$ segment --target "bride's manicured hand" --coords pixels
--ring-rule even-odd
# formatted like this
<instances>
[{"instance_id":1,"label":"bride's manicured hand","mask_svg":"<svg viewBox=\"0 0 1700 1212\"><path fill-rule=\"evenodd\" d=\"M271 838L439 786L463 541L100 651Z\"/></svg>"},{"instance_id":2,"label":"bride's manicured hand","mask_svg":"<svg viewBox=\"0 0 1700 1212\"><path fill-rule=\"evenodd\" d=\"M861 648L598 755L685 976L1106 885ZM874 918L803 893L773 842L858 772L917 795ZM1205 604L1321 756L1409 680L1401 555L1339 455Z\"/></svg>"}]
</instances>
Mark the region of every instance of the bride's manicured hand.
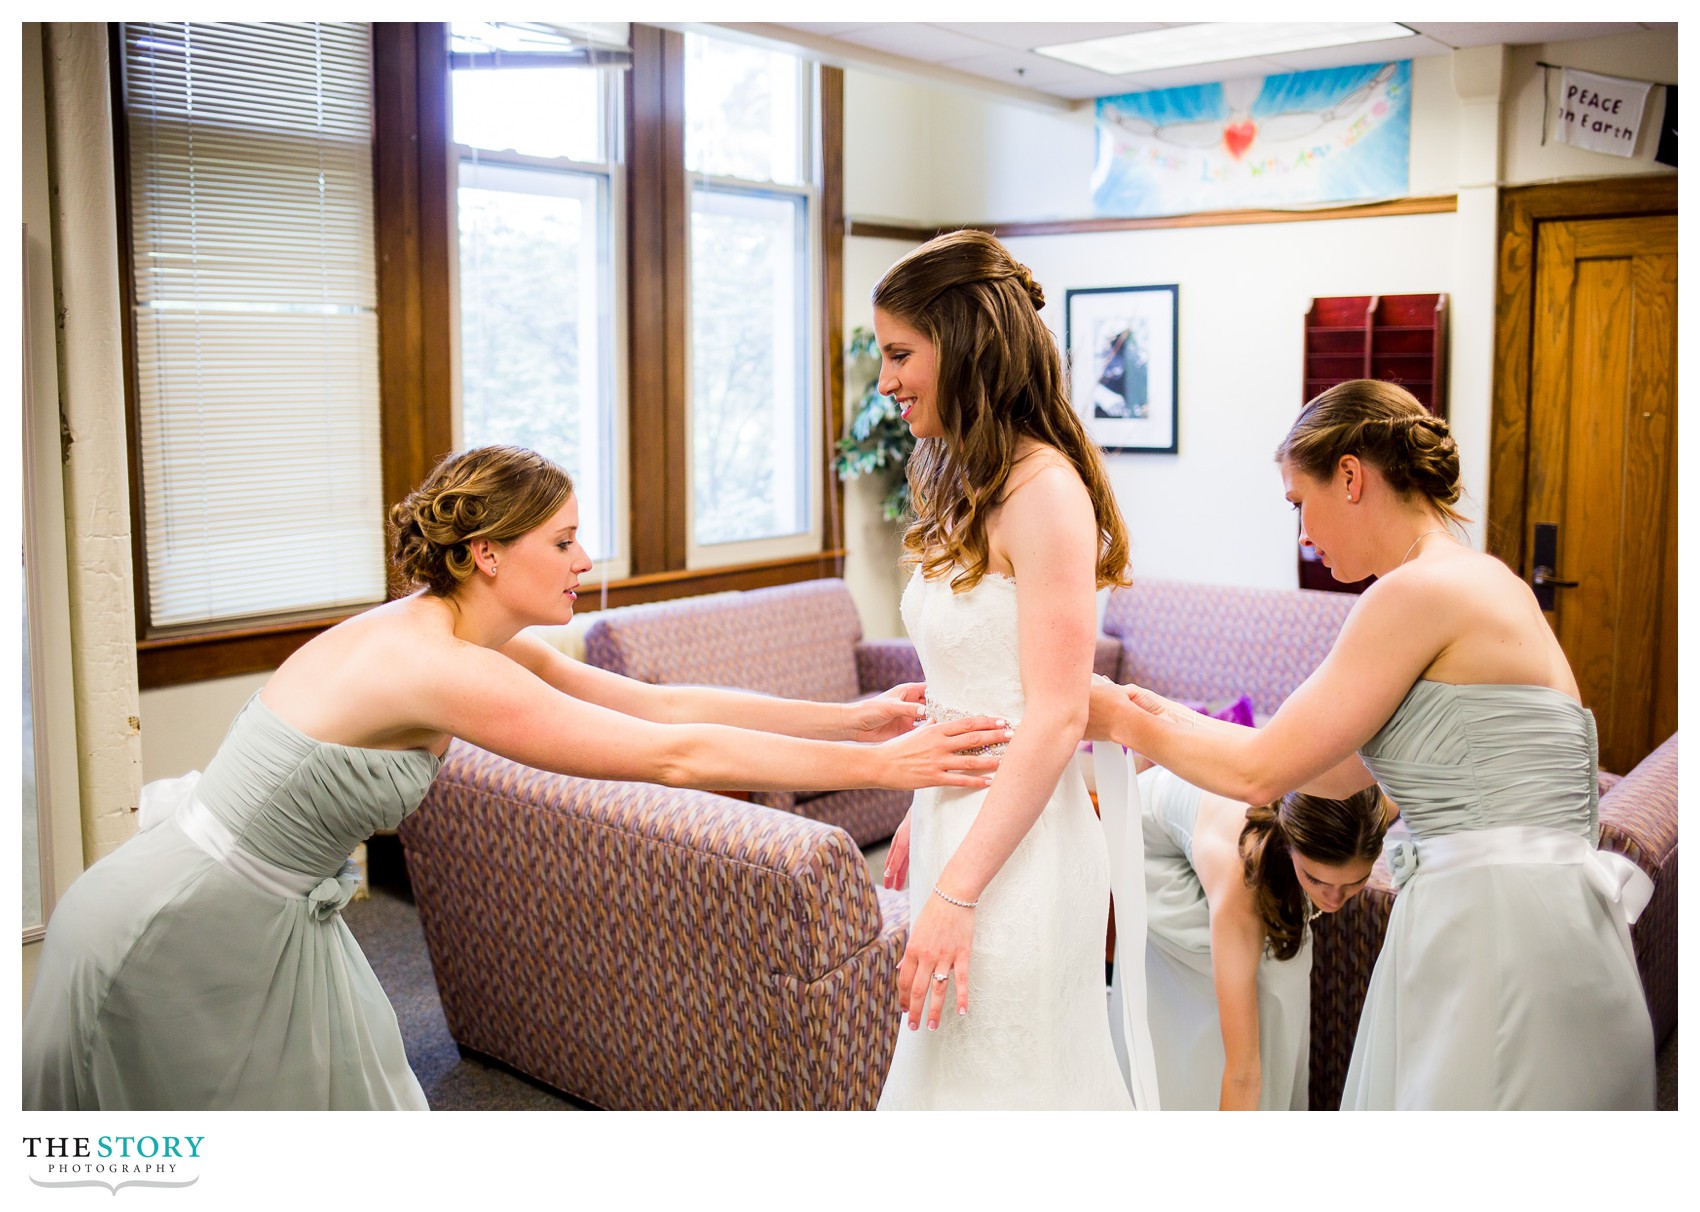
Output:
<instances>
[{"instance_id":1,"label":"bride's manicured hand","mask_svg":"<svg viewBox=\"0 0 1700 1212\"><path fill-rule=\"evenodd\" d=\"M958 720L926 724L910 729L907 733L882 743L877 749L885 760L884 773L878 786L909 790L934 786L987 787L1000 761L999 756L964 752L1009 741L1014 734L1005 721L989 717L970 717Z\"/></svg>"},{"instance_id":2,"label":"bride's manicured hand","mask_svg":"<svg viewBox=\"0 0 1700 1212\"><path fill-rule=\"evenodd\" d=\"M889 889L902 890L906 886L909 863L909 839L911 814L906 814L891 839L883 872L883 886Z\"/></svg>"},{"instance_id":3,"label":"bride's manicured hand","mask_svg":"<svg viewBox=\"0 0 1700 1212\"><path fill-rule=\"evenodd\" d=\"M860 742L880 742L905 734L925 719L925 683L903 683L877 696L851 704L851 739Z\"/></svg>"},{"instance_id":4,"label":"bride's manicured hand","mask_svg":"<svg viewBox=\"0 0 1700 1212\"><path fill-rule=\"evenodd\" d=\"M917 1029L924 1015L929 1031L938 1029L941 1014L953 991L957 1015L967 1015L969 965L975 910L947 902L939 897L930 895L911 928L908 944L898 972L899 1001L909 1029ZM937 974L948 974L948 980L936 980Z\"/></svg>"}]
</instances>

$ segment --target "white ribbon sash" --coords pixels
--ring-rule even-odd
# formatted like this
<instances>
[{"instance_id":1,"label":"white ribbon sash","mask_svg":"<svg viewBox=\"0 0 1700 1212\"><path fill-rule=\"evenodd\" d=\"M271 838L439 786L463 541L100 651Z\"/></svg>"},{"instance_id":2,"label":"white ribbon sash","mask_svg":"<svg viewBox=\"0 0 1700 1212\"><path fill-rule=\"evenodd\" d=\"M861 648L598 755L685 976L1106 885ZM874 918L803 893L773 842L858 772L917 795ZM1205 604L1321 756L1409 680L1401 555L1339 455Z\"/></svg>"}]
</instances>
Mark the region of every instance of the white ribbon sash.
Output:
<instances>
[{"instance_id":1,"label":"white ribbon sash","mask_svg":"<svg viewBox=\"0 0 1700 1212\"><path fill-rule=\"evenodd\" d=\"M1652 879L1628 857L1612 851L1602 851L1578 835L1554 829L1526 826L1509 826L1489 830L1456 832L1415 841L1389 836L1383 847L1395 885L1402 886L1419 873L1436 873L1488 865L1511 864L1581 865L1590 884L1627 924L1637 920L1655 890Z\"/></svg>"},{"instance_id":2,"label":"white ribbon sash","mask_svg":"<svg viewBox=\"0 0 1700 1212\"><path fill-rule=\"evenodd\" d=\"M196 791L201 772L194 770L179 778L154 781L143 786L138 811L140 827L143 832L173 820L186 837L219 864L267 893L286 899L307 898L316 917L322 919L336 913L350 900L359 881L353 864L348 861L335 876L319 877L285 868L261 858L241 848L227 827L199 800Z\"/></svg>"},{"instance_id":3,"label":"white ribbon sash","mask_svg":"<svg viewBox=\"0 0 1700 1212\"><path fill-rule=\"evenodd\" d=\"M1116 922L1115 968L1121 983L1124 1039L1128 1055L1131 1092L1137 1110L1160 1110L1160 1101L1148 1020L1145 957L1148 915L1146 899L1141 800L1133 766L1134 755L1116 743L1092 742L1092 751L1099 811L1110 858L1110 875Z\"/></svg>"}]
</instances>

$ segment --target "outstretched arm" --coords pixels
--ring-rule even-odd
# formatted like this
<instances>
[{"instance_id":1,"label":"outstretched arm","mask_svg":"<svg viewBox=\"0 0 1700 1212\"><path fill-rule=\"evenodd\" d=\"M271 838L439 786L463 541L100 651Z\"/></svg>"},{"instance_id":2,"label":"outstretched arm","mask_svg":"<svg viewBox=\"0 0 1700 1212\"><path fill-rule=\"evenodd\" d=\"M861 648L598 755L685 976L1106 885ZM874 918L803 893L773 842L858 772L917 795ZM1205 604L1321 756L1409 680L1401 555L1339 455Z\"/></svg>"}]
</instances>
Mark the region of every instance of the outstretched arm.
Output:
<instances>
[{"instance_id":1,"label":"outstretched arm","mask_svg":"<svg viewBox=\"0 0 1700 1212\"><path fill-rule=\"evenodd\" d=\"M964 755L959 751L1008 739L1010 732L983 718L913 728L879 745L850 745L746 731L715 724L662 725L575 698L556 689L502 653L447 638L428 651L417 652L386 690L414 727L449 733L526 765L584 777L644 781L702 788L802 790L868 786L906 789L934 785L984 787L998 759Z\"/></svg>"},{"instance_id":2,"label":"outstretched arm","mask_svg":"<svg viewBox=\"0 0 1700 1212\"><path fill-rule=\"evenodd\" d=\"M1136 687L1094 689L1094 731L1148 756L1198 786L1240 803L1267 803L1296 788L1316 785L1336 794L1369 785L1367 771L1359 778L1350 766L1356 752L1383 726L1415 683L1451 640L1456 615L1444 590L1422 581L1391 575L1369 588L1349 615L1332 650L1319 668L1290 696L1264 728L1249 729L1199 716Z\"/></svg>"},{"instance_id":3,"label":"outstretched arm","mask_svg":"<svg viewBox=\"0 0 1700 1212\"><path fill-rule=\"evenodd\" d=\"M521 631L501 651L548 684L582 702L593 703L633 717L657 723L710 723L812 739L876 741L899 735L924 717L924 686L908 683L876 697L846 704L789 699L742 690L699 686L655 686L571 659L536 636Z\"/></svg>"}]
</instances>

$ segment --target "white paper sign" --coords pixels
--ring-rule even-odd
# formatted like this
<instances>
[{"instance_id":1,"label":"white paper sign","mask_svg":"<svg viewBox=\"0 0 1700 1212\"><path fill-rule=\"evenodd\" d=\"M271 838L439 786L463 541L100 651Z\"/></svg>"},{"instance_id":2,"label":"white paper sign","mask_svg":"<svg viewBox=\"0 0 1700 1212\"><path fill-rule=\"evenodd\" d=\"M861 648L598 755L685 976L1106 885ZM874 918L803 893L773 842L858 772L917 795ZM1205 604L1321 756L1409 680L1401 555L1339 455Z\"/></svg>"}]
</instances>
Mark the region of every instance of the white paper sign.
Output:
<instances>
[{"instance_id":1,"label":"white paper sign","mask_svg":"<svg viewBox=\"0 0 1700 1212\"><path fill-rule=\"evenodd\" d=\"M1647 83L1621 79L1567 68L1561 72L1561 91L1556 137L1558 141L1598 152L1628 157L1634 154L1647 98L1652 86Z\"/></svg>"}]
</instances>

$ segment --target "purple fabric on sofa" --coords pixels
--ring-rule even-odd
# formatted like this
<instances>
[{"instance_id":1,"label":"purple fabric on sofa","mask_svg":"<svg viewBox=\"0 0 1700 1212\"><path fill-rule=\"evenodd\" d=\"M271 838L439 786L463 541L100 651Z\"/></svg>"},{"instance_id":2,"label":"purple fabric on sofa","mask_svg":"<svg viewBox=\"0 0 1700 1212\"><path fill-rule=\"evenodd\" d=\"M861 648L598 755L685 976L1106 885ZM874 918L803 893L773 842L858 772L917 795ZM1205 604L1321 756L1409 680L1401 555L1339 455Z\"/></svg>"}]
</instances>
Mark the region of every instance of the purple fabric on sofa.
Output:
<instances>
[{"instance_id":1,"label":"purple fabric on sofa","mask_svg":"<svg viewBox=\"0 0 1700 1212\"><path fill-rule=\"evenodd\" d=\"M1249 727L1256 726L1253 704L1249 696L1242 694L1230 702L1209 703L1196 700L1183 701L1183 705L1208 716Z\"/></svg>"}]
</instances>

